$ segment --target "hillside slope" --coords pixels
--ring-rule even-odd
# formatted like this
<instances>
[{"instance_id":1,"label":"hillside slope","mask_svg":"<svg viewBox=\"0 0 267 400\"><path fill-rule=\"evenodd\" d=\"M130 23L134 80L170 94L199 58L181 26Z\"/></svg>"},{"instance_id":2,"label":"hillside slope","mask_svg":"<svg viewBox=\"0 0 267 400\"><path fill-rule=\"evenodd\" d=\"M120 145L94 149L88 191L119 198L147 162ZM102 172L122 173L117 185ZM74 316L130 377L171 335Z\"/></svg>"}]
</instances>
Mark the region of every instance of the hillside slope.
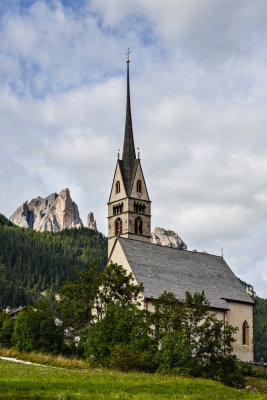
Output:
<instances>
[{"instance_id":1,"label":"hillside slope","mask_svg":"<svg viewBox=\"0 0 267 400\"><path fill-rule=\"evenodd\" d=\"M107 260L107 240L101 233L87 228L73 229L66 229L56 233L48 232L38 232L31 229L14 226L4 216L0 215L0 306L3 307L7 305L14 306L32 304L40 297L41 292L55 293L62 282L68 278L72 279L76 278L73 271L83 269L95 260L98 264L102 270Z\"/></svg>"},{"instance_id":2,"label":"hillside slope","mask_svg":"<svg viewBox=\"0 0 267 400\"><path fill-rule=\"evenodd\" d=\"M255 301L254 320L254 338L255 360L258 361L264 360L264 362L267 362L267 299L263 299L256 296L253 300Z\"/></svg>"}]
</instances>

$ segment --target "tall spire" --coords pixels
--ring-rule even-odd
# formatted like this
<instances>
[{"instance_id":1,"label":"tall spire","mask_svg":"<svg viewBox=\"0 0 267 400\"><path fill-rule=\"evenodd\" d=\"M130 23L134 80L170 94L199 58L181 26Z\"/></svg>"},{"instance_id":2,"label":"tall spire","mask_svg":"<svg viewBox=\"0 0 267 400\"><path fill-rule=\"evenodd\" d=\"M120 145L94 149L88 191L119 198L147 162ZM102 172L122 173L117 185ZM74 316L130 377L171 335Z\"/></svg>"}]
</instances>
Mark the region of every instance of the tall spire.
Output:
<instances>
[{"instance_id":1,"label":"tall spire","mask_svg":"<svg viewBox=\"0 0 267 400\"><path fill-rule=\"evenodd\" d=\"M125 177L127 180L131 178L134 161L136 157L134 142L132 124L131 110L130 97L130 93L129 70L129 66L130 62L129 57L129 48L128 50L128 57L126 61L127 65L127 97L126 112L125 131L124 138L123 153L122 158L124 166Z\"/></svg>"}]
</instances>

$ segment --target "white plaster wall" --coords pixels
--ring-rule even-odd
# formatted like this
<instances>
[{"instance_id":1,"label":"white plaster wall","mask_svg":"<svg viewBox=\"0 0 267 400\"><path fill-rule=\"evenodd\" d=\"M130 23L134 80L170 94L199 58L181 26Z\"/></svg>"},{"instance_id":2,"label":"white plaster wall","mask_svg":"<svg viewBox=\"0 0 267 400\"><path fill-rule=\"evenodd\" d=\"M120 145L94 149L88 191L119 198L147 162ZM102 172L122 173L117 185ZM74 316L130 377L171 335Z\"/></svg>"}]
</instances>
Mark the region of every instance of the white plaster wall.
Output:
<instances>
[{"instance_id":1,"label":"white plaster wall","mask_svg":"<svg viewBox=\"0 0 267 400\"><path fill-rule=\"evenodd\" d=\"M234 336L236 340L233 345L233 353L242 361L246 361L246 362L254 360L254 345L253 340L254 336L253 327L253 305L248 304L236 303L227 301L228 306L230 310L226 314L226 321L231 325L239 328L238 332ZM249 326L249 345L242 345L242 327L245 320L246 320Z\"/></svg>"},{"instance_id":2,"label":"white plaster wall","mask_svg":"<svg viewBox=\"0 0 267 400\"><path fill-rule=\"evenodd\" d=\"M132 273L134 279L133 283L136 285L138 285L137 281L130 266L126 257L119 242L120 241L117 241L110 257L109 264L112 263L116 263L124 268L128 274ZM140 300L141 302L143 308L144 306L144 298L142 295Z\"/></svg>"}]
</instances>

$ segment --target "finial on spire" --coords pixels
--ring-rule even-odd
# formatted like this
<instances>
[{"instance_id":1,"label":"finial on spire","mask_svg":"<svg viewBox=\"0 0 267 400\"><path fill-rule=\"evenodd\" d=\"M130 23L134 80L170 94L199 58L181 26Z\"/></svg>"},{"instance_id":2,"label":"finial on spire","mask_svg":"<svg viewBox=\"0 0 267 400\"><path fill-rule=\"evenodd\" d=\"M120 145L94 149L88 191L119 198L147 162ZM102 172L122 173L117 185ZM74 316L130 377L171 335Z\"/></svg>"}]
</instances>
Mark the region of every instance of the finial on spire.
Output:
<instances>
[{"instance_id":1,"label":"finial on spire","mask_svg":"<svg viewBox=\"0 0 267 400\"><path fill-rule=\"evenodd\" d=\"M129 56L131 52L129 47L127 50L126 56L127 54L127 58L126 63L130 63L130 61Z\"/></svg>"},{"instance_id":2,"label":"finial on spire","mask_svg":"<svg viewBox=\"0 0 267 400\"><path fill-rule=\"evenodd\" d=\"M137 147L137 151L138 159L140 159L140 151L139 147Z\"/></svg>"},{"instance_id":3,"label":"finial on spire","mask_svg":"<svg viewBox=\"0 0 267 400\"><path fill-rule=\"evenodd\" d=\"M120 156L120 149L118 149L118 154L117 155L119 160Z\"/></svg>"}]
</instances>

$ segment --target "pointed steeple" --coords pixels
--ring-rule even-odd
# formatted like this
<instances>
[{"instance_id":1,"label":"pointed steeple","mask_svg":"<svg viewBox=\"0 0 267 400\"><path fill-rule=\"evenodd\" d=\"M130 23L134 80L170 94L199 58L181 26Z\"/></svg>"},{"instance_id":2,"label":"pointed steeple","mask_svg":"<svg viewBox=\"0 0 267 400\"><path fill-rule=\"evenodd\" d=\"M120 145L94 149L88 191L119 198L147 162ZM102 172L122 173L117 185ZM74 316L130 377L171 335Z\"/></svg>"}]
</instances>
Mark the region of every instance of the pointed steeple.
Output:
<instances>
[{"instance_id":1,"label":"pointed steeple","mask_svg":"<svg viewBox=\"0 0 267 400\"><path fill-rule=\"evenodd\" d=\"M136 158L133 133L132 122L131 112L130 95L129 69L129 64L130 62L128 53L127 66L127 95L126 112L125 131L124 138L123 153L122 157L125 183L127 187L129 186L132 178L133 169L134 165L134 161Z\"/></svg>"},{"instance_id":2,"label":"pointed steeple","mask_svg":"<svg viewBox=\"0 0 267 400\"><path fill-rule=\"evenodd\" d=\"M118 233L122 237L146 242L150 242L151 230L151 203L148 193L144 176L142 170L139 149L136 157L134 142L132 123L130 98L129 55L129 50L128 48L127 67L127 89L126 112L125 131L122 157L120 160L120 150L118 153L118 158L112 184L108 205L108 251L109 257L112 253L113 249L117 242Z\"/></svg>"}]
</instances>

